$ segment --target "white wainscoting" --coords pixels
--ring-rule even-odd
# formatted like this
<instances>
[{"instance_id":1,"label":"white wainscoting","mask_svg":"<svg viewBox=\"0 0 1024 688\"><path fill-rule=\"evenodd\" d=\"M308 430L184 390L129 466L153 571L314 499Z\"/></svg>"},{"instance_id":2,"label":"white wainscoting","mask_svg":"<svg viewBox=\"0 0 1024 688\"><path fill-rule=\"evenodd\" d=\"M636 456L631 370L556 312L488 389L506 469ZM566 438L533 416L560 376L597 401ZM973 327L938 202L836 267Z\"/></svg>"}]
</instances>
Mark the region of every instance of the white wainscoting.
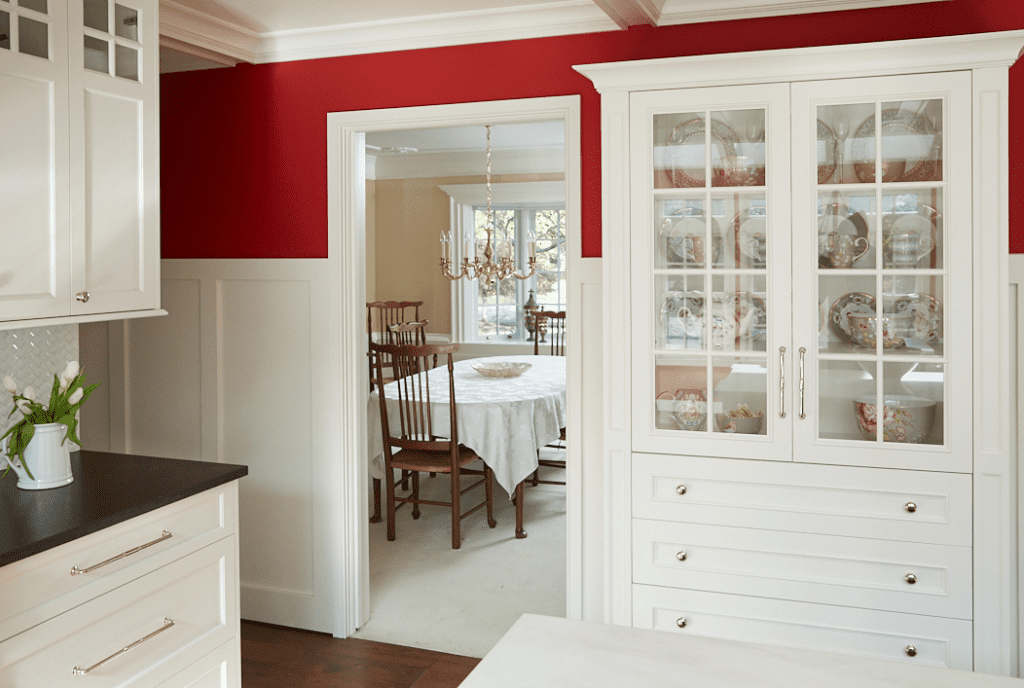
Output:
<instances>
[{"instance_id":1,"label":"white wainscoting","mask_svg":"<svg viewBox=\"0 0 1024 688\"><path fill-rule=\"evenodd\" d=\"M239 525L242 618L332 633L333 629L332 577L338 564L335 534L339 448L338 413L336 315L329 306L330 276L328 260L162 260L162 306L170 313L167 317L110 323L111 450L132 453L248 465L250 474L240 481Z\"/></svg>"},{"instance_id":2,"label":"white wainscoting","mask_svg":"<svg viewBox=\"0 0 1024 688\"><path fill-rule=\"evenodd\" d=\"M1013 459L1010 464L1016 469L1017 486L1017 497L1015 505L1018 520L1017 527L1018 549L1015 557L1018 586L1017 590L1018 622L1017 643L1018 647L1016 672L1011 675L1024 676L1024 606L1021 602L1024 597L1024 566L1021 566L1021 556L1024 551L1024 512L1021 508L1021 499L1024 495L1024 473L1019 466L1020 447L1024 445L1024 423L1019 423L1020 394L1024 387L1024 368L1019 364L1024 356L1024 254L1010 254L1009 259L1009 293L1010 315L1013 321L1009 325L1009 331L1014 340L1009 348L1011 358L1010 363L1010 370L1016 371L1016 375L1009 380L1011 407L1008 412L1016 424L1013 435L1016 441L1011 447Z\"/></svg>"}]
</instances>

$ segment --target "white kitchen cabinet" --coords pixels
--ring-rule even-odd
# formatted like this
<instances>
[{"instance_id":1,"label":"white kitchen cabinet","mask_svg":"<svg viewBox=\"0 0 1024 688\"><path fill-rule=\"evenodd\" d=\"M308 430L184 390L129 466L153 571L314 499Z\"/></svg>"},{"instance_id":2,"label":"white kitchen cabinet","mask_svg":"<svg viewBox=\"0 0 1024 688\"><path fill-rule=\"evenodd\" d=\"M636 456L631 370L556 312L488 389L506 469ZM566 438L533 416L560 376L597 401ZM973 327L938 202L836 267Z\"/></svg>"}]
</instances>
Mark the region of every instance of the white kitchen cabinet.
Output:
<instances>
[{"instance_id":1,"label":"white kitchen cabinet","mask_svg":"<svg viewBox=\"0 0 1024 688\"><path fill-rule=\"evenodd\" d=\"M942 626L935 652L902 654L903 659L997 673L1015 672L1014 587L1015 501L1010 409L1006 279L1007 71L1024 46L1024 31L974 36L581 66L602 95L605 295L610 313L604 381L609 398L604 441L613 493L611 597L615 622L896 658L875 642ZM714 613L715 623L662 624L651 610L688 607ZM850 633L823 633L813 629L849 625Z\"/></svg>"},{"instance_id":2,"label":"white kitchen cabinet","mask_svg":"<svg viewBox=\"0 0 1024 688\"><path fill-rule=\"evenodd\" d=\"M4 177L0 197L6 214L0 223L0 327L22 327L44 318L48 322L73 322L163 314L159 309L158 101L158 4L153 0L0 0L0 78L5 96L0 103L4 144L0 146L0 168Z\"/></svg>"}]
</instances>

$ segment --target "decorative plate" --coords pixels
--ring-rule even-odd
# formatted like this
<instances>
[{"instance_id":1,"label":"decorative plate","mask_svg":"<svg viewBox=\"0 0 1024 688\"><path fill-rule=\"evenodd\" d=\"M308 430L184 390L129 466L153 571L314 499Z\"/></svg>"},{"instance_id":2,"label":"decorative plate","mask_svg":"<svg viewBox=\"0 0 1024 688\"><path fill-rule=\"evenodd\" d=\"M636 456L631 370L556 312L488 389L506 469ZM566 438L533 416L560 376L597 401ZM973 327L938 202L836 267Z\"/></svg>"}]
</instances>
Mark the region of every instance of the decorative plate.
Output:
<instances>
[{"instance_id":1,"label":"decorative plate","mask_svg":"<svg viewBox=\"0 0 1024 688\"><path fill-rule=\"evenodd\" d=\"M896 299L893 303L893 311L898 314L910 312L914 317L913 324L914 338L929 341L938 341L942 336L943 321L941 304L935 297L925 294L909 294Z\"/></svg>"},{"instance_id":2,"label":"decorative plate","mask_svg":"<svg viewBox=\"0 0 1024 688\"><path fill-rule=\"evenodd\" d=\"M703 296L685 293L673 293L667 297L661 309L661 321L666 340L703 339L704 327L702 316L704 304Z\"/></svg>"},{"instance_id":3,"label":"decorative plate","mask_svg":"<svg viewBox=\"0 0 1024 688\"><path fill-rule=\"evenodd\" d=\"M663 221L659 234L659 244L668 264L682 264L689 267L700 268L705 266L706 251L702 248L705 240L706 221L705 216L694 209L688 209L692 214L682 217L674 216L668 217ZM721 258L723 238L717 221L711 217L712 250L711 255L713 264L718 264ZM692 251L693 259L688 258L687 254Z\"/></svg>"},{"instance_id":4,"label":"decorative plate","mask_svg":"<svg viewBox=\"0 0 1024 688\"><path fill-rule=\"evenodd\" d=\"M866 241L870 241L868 224L867 220L862 212L855 212L851 213L845 205L837 200L818 206L818 235L819 267L829 267L831 263L828 255L827 244L828 235L832 231L857 237L863 237Z\"/></svg>"},{"instance_id":5,"label":"decorative plate","mask_svg":"<svg viewBox=\"0 0 1024 688\"><path fill-rule=\"evenodd\" d=\"M732 229L730 233L732 240L732 257L736 264L748 268L765 268L767 255L766 239L767 212L765 206L755 206L741 212L734 217L731 223Z\"/></svg>"},{"instance_id":6,"label":"decorative plate","mask_svg":"<svg viewBox=\"0 0 1024 688\"><path fill-rule=\"evenodd\" d=\"M519 376L532 367L532 364L521 362L476 362L471 364L472 368L485 377L502 378L510 378Z\"/></svg>"},{"instance_id":7,"label":"decorative plate","mask_svg":"<svg viewBox=\"0 0 1024 688\"><path fill-rule=\"evenodd\" d=\"M882 161L883 173L883 182L912 182L936 180L941 136L934 133L927 119L905 110L891 109L882 111L882 137L899 137L899 146L894 141L890 147L905 156ZM873 114L858 128L853 141L853 156L856 176L861 182L870 183L875 182L875 156L874 141L876 126L875 118Z\"/></svg>"},{"instance_id":8,"label":"decorative plate","mask_svg":"<svg viewBox=\"0 0 1024 688\"><path fill-rule=\"evenodd\" d=\"M909 232L916 232L923 237L927 237L930 243L928 249L922 252L919 260L932 252L938 239L942 234L942 215L935 209L927 205L919 204L917 213L892 213L883 217L883 254L887 266L892 266L892 255L890 235Z\"/></svg>"},{"instance_id":9,"label":"decorative plate","mask_svg":"<svg viewBox=\"0 0 1024 688\"><path fill-rule=\"evenodd\" d=\"M817 184L826 184L832 179L837 167L837 139L830 127L818 118L817 123L817 143L818 151Z\"/></svg>"},{"instance_id":10,"label":"decorative plate","mask_svg":"<svg viewBox=\"0 0 1024 688\"><path fill-rule=\"evenodd\" d=\"M829 312L829 327L838 338L852 343L850 332L848 317L850 313L876 314L876 299L869 294L854 292L845 295L836 300Z\"/></svg>"},{"instance_id":11,"label":"decorative plate","mask_svg":"<svg viewBox=\"0 0 1024 688\"><path fill-rule=\"evenodd\" d=\"M702 158L700 165L688 164L681 151L685 145L704 145L706 125L703 118L688 121L675 127L668 138L667 159L669 169L668 174L674 186L682 188L704 187L706 183L704 177L704 163ZM736 134L725 124L711 120L711 138L712 146L717 144L719 152L718 159L736 157L735 147L739 143ZM690 173L699 173L701 178L692 177Z\"/></svg>"},{"instance_id":12,"label":"decorative plate","mask_svg":"<svg viewBox=\"0 0 1024 688\"><path fill-rule=\"evenodd\" d=\"M728 309L735 311L736 320L739 327L738 332L739 337L747 335L754 339L762 338L767 332L767 311L765 303L761 298L750 293L741 291L727 296L723 299ZM742 332L742 325L752 309L754 313L747 332Z\"/></svg>"}]
</instances>

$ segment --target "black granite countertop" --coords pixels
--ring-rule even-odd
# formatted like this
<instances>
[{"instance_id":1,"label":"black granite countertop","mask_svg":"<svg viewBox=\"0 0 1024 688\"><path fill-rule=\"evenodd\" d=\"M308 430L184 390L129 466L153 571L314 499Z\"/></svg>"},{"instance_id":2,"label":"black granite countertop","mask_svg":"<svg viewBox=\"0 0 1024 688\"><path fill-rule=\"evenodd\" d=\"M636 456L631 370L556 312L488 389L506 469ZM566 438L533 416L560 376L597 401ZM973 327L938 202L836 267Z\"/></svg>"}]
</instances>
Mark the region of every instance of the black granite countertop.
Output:
<instances>
[{"instance_id":1,"label":"black granite countertop","mask_svg":"<svg viewBox=\"0 0 1024 688\"><path fill-rule=\"evenodd\" d=\"M247 475L247 466L120 454L81 450L70 455L74 480L70 485L41 491L23 490L16 488L17 477L12 470L0 481L0 566L23 559Z\"/></svg>"}]
</instances>

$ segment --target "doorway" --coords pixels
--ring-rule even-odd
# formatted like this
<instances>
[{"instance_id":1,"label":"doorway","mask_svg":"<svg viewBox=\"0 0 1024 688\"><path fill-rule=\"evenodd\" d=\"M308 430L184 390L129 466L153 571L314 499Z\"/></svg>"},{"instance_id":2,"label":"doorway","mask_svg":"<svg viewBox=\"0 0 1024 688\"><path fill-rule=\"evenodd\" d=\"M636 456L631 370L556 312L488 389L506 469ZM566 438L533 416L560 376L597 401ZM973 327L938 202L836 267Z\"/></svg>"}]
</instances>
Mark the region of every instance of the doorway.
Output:
<instances>
[{"instance_id":1,"label":"doorway","mask_svg":"<svg viewBox=\"0 0 1024 688\"><path fill-rule=\"evenodd\" d=\"M367 410L365 396L365 303L366 299L365 170L365 136L367 132L559 120L565 125L565 178L566 238L569 332L581 332L581 309L573 307L574 283L579 278L580 198L580 120L578 96L555 97L328 114L328 191L329 261L331 265L331 296L338 318L340 355L342 466L338 467L341 509L337 522L332 524L342 556L335 573L335 636L347 637L370 618L367 477ZM567 604L566 614L570 619L582 617L582 510L580 470L569 469L566 476ZM567 401L569 412L567 459L570 467L579 466L581 455L579 436L574 440L581 401L579 337L570 340L567 352Z\"/></svg>"}]
</instances>

